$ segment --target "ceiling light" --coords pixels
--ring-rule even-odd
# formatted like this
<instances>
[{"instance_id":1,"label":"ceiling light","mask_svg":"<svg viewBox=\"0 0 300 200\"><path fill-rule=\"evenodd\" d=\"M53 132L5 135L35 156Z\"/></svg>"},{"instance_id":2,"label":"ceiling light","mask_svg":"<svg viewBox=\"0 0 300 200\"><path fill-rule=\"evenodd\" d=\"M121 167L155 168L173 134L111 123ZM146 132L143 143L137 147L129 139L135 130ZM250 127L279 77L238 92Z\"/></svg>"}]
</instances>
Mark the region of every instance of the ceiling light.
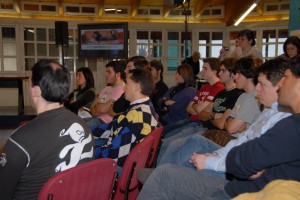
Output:
<instances>
[{"instance_id":1,"label":"ceiling light","mask_svg":"<svg viewBox=\"0 0 300 200\"><path fill-rule=\"evenodd\" d=\"M250 12L256 7L260 0L257 0L256 2L252 4L252 5L239 19L235 22L234 26L237 26Z\"/></svg>"}]
</instances>

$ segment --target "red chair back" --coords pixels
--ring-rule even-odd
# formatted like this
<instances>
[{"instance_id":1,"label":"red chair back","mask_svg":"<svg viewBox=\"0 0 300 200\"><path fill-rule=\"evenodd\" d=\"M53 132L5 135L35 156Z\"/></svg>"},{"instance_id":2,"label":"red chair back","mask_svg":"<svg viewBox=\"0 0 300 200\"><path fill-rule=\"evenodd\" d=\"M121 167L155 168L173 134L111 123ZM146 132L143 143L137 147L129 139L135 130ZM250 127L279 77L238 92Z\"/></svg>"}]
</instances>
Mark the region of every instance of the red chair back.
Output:
<instances>
[{"instance_id":1,"label":"red chair back","mask_svg":"<svg viewBox=\"0 0 300 200\"><path fill-rule=\"evenodd\" d=\"M148 135L146 138L134 147L127 157L123 167L121 176L118 180L116 191L114 198L115 199L136 199L139 190L138 189L139 183L137 179L136 178L136 173L140 168L144 168L146 165L149 158L150 151L154 140L153 136Z\"/></svg>"},{"instance_id":2,"label":"red chair back","mask_svg":"<svg viewBox=\"0 0 300 200\"><path fill-rule=\"evenodd\" d=\"M149 135L153 136L154 140L151 150L151 152L149 160L147 164L147 167L154 167L155 165L156 160L158 151L158 148L161 142L161 137L163 129L163 126L161 126L152 131Z\"/></svg>"},{"instance_id":3,"label":"red chair back","mask_svg":"<svg viewBox=\"0 0 300 200\"><path fill-rule=\"evenodd\" d=\"M60 172L51 177L45 184L42 188L38 196L38 200L44 200L48 199L57 200L94 200L96 199L107 200L111 199L113 187L116 179L117 171L117 165L115 161L111 159L107 158L103 158L84 163L70 169Z\"/></svg>"}]
</instances>

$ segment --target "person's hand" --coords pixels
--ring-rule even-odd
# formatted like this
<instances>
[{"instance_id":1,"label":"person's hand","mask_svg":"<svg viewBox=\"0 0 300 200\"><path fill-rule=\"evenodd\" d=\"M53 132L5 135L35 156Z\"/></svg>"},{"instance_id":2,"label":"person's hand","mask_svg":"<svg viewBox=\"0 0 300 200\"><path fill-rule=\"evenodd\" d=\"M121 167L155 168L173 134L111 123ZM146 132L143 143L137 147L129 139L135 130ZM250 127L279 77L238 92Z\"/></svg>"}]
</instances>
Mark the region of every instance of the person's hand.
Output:
<instances>
[{"instance_id":1,"label":"person's hand","mask_svg":"<svg viewBox=\"0 0 300 200\"><path fill-rule=\"evenodd\" d=\"M235 51L237 56L240 57L242 54L242 50L240 46L236 46Z\"/></svg>"},{"instance_id":2,"label":"person's hand","mask_svg":"<svg viewBox=\"0 0 300 200\"><path fill-rule=\"evenodd\" d=\"M265 171L265 169L264 169L260 171L255 174L253 174L253 175L249 177L249 179L254 180L260 177Z\"/></svg>"},{"instance_id":3,"label":"person's hand","mask_svg":"<svg viewBox=\"0 0 300 200\"><path fill-rule=\"evenodd\" d=\"M214 119L218 119L222 117L223 115L223 113L215 113L214 118Z\"/></svg>"},{"instance_id":4,"label":"person's hand","mask_svg":"<svg viewBox=\"0 0 300 200\"><path fill-rule=\"evenodd\" d=\"M171 105L175 103L175 101L171 100L166 100L165 103L166 107L167 106Z\"/></svg>"},{"instance_id":5,"label":"person's hand","mask_svg":"<svg viewBox=\"0 0 300 200\"><path fill-rule=\"evenodd\" d=\"M78 111L84 111L84 107L83 106L79 108Z\"/></svg>"},{"instance_id":6,"label":"person's hand","mask_svg":"<svg viewBox=\"0 0 300 200\"><path fill-rule=\"evenodd\" d=\"M189 162L193 164L197 170L201 170L206 169L206 168L205 164L208 157L211 156L218 156L218 154L206 153L208 154L201 154L193 153L191 158Z\"/></svg>"},{"instance_id":7,"label":"person's hand","mask_svg":"<svg viewBox=\"0 0 300 200\"><path fill-rule=\"evenodd\" d=\"M226 55L226 51L224 47L221 48L219 54L220 52L219 57L222 61L224 59Z\"/></svg>"}]
</instances>

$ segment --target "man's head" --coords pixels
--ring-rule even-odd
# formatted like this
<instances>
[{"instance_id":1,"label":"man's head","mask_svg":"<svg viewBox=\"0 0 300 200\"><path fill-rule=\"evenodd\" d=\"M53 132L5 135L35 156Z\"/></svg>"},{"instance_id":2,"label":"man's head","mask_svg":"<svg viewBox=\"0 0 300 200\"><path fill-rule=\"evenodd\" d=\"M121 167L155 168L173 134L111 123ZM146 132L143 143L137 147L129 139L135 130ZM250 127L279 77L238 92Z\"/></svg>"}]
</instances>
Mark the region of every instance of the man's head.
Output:
<instances>
[{"instance_id":1,"label":"man's head","mask_svg":"<svg viewBox=\"0 0 300 200\"><path fill-rule=\"evenodd\" d=\"M163 69L164 71L163 64L161 62L155 59L149 62L150 65L149 70L151 71L152 77L155 82L161 80L163 80Z\"/></svg>"},{"instance_id":2,"label":"man's head","mask_svg":"<svg viewBox=\"0 0 300 200\"><path fill-rule=\"evenodd\" d=\"M196 51L194 53L193 51L192 58L192 59L194 63L198 61L199 61L200 57L200 53Z\"/></svg>"},{"instance_id":3,"label":"man's head","mask_svg":"<svg viewBox=\"0 0 300 200\"><path fill-rule=\"evenodd\" d=\"M279 104L286 106L293 108L292 109L295 113L299 113L300 112L300 108L299 104L300 100L300 56L299 56L292 58L287 64L287 69L285 70L283 78L279 81L278 85L279 89L279 96L278 100Z\"/></svg>"},{"instance_id":4,"label":"man's head","mask_svg":"<svg viewBox=\"0 0 300 200\"><path fill-rule=\"evenodd\" d=\"M32 101L34 105L32 106L36 107L36 97L42 97L46 101L52 103L57 103L62 104L65 100L69 92L70 84L70 74L66 68L55 61L46 59L42 59L35 64L31 69L32 73L30 81L30 88Z\"/></svg>"},{"instance_id":5,"label":"man's head","mask_svg":"<svg viewBox=\"0 0 300 200\"><path fill-rule=\"evenodd\" d=\"M151 72L145 69L133 69L132 71L131 69L127 75L126 80L127 80L126 85L124 88L125 92L125 97L128 101L132 102L145 97L149 97L153 92L155 86L151 74Z\"/></svg>"},{"instance_id":6,"label":"man's head","mask_svg":"<svg viewBox=\"0 0 300 200\"><path fill-rule=\"evenodd\" d=\"M219 71L220 67L220 60L217 58L207 58L203 60L203 65L202 69L201 74L202 79L209 81L215 78L217 78L217 72Z\"/></svg>"},{"instance_id":7,"label":"man's head","mask_svg":"<svg viewBox=\"0 0 300 200\"><path fill-rule=\"evenodd\" d=\"M106 75L105 73L106 83L109 85L114 86L116 84L120 83L125 77L124 69L125 67L121 61L110 61L110 62L106 64Z\"/></svg>"},{"instance_id":8,"label":"man's head","mask_svg":"<svg viewBox=\"0 0 300 200\"><path fill-rule=\"evenodd\" d=\"M218 74L220 78L220 81L225 84L225 85L229 83L234 82L235 73L234 70L235 62L238 61L234 58L225 58L221 63L220 70Z\"/></svg>"},{"instance_id":9,"label":"man's head","mask_svg":"<svg viewBox=\"0 0 300 200\"><path fill-rule=\"evenodd\" d=\"M266 107L270 107L273 103L277 102L278 98L278 83L281 79L283 76L286 66L286 60L285 60L281 58L277 58L268 61L264 63L258 68L257 69L258 78L258 82L256 86L258 101Z\"/></svg>"},{"instance_id":10,"label":"man's head","mask_svg":"<svg viewBox=\"0 0 300 200\"><path fill-rule=\"evenodd\" d=\"M237 85L237 88L245 90L247 88L248 84L252 84L253 86L253 80L255 76L255 71L256 67L255 64L255 60L251 57L243 57L245 58L240 58L240 59L236 61L234 70L236 73L235 77L235 81Z\"/></svg>"},{"instance_id":11,"label":"man's head","mask_svg":"<svg viewBox=\"0 0 300 200\"><path fill-rule=\"evenodd\" d=\"M134 56L130 58L127 61L127 62L125 70L125 74L127 75L130 70L138 68L144 68L148 67L149 63L144 56Z\"/></svg>"}]
</instances>

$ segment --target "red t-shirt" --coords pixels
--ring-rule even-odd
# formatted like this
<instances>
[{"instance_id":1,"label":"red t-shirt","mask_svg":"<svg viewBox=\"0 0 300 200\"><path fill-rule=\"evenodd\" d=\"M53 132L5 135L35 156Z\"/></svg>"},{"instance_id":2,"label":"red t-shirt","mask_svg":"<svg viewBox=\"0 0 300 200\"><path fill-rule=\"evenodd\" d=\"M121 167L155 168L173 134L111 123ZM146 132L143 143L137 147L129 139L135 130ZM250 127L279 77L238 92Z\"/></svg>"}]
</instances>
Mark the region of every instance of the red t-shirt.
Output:
<instances>
[{"instance_id":1,"label":"red t-shirt","mask_svg":"<svg viewBox=\"0 0 300 200\"><path fill-rule=\"evenodd\" d=\"M223 83L219 81L212 85L206 84L201 87L192 101L198 104L204 103L205 101L212 102L212 101L217 94L221 91L225 89L225 87ZM198 120L198 116L196 115L192 115L191 118L194 121Z\"/></svg>"}]
</instances>

